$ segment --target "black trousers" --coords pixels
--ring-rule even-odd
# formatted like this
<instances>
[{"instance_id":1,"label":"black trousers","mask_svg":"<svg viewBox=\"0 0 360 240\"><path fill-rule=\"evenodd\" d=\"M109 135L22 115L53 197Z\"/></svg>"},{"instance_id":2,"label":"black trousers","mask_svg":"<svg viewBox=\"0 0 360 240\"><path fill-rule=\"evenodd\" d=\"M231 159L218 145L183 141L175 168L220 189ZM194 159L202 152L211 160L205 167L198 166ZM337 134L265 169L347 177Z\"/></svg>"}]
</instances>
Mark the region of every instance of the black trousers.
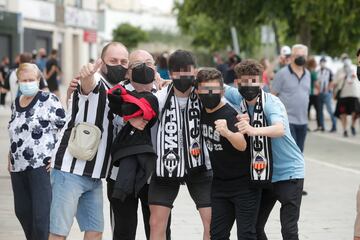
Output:
<instances>
[{"instance_id":1,"label":"black trousers","mask_svg":"<svg viewBox=\"0 0 360 240\"><path fill-rule=\"evenodd\" d=\"M6 93L0 93L0 105L5 105L6 97Z\"/></svg>"},{"instance_id":2,"label":"black trousers","mask_svg":"<svg viewBox=\"0 0 360 240\"><path fill-rule=\"evenodd\" d=\"M146 238L150 240L150 227L149 223L150 217L150 211L148 203L148 183L143 187L139 193L137 198L133 195L128 196L123 203L120 199L112 198L112 193L115 181L111 180L108 180L107 190L108 198L110 202L110 208L111 223L113 230L113 240L135 240L138 220L137 216L138 204L139 200L141 201L141 205ZM166 234L167 240L171 240L171 234L170 227L171 217L170 215Z\"/></svg>"},{"instance_id":3,"label":"black trousers","mask_svg":"<svg viewBox=\"0 0 360 240\"><path fill-rule=\"evenodd\" d=\"M211 221L210 232L212 240L226 240L230 239L230 232L235 220L237 225L237 240L256 240L256 224L260 201L261 193L259 189L251 189L247 188L234 191L225 191L221 188L213 187L211 197L212 216Z\"/></svg>"},{"instance_id":4,"label":"black trousers","mask_svg":"<svg viewBox=\"0 0 360 240\"><path fill-rule=\"evenodd\" d=\"M298 222L300 213L300 209L304 179L294 179L294 180L290 180L273 183L273 189L271 190L267 189L262 191L261 203L258 217L256 229L257 235L257 240L266 240L268 239L264 231L265 225L272 210L277 200L281 203L280 214L281 230L282 236L284 240L298 240Z\"/></svg>"},{"instance_id":5,"label":"black trousers","mask_svg":"<svg viewBox=\"0 0 360 240\"><path fill-rule=\"evenodd\" d=\"M308 112L308 117L310 120L310 114L311 106L314 106L316 113L316 117L317 125L318 129L320 127L324 127L321 125L320 116L320 103L318 95L310 95L309 99Z\"/></svg>"},{"instance_id":6,"label":"black trousers","mask_svg":"<svg viewBox=\"0 0 360 240\"><path fill-rule=\"evenodd\" d=\"M49 236L50 209L51 203L51 189L50 176L45 167L40 167L38 168L21 172L11 172L11 179L14 196L15 209L15 213L22 226L27 240L47 240Z\"/></svg>"}]
</instances>

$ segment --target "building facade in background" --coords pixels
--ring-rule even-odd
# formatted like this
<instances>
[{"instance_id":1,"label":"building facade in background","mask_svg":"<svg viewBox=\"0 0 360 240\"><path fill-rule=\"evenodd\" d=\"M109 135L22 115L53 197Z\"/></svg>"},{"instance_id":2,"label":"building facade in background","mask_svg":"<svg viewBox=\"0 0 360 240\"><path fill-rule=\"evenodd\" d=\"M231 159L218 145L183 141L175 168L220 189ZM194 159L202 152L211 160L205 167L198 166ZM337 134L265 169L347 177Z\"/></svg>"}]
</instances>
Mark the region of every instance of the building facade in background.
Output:
<instances>
[{"instance_id":1,"label":"building facade in background","mask_svg":"<svg viewBox=\"0 0 360 240\"><path fill-rule=\"evenodd\" d=\"M0 0L0 57L9 55L12 61L18 53L26 51L31 52L40 48L45 48L48 53L53 49L57 49L61 66L63 73L63 82L68 82L79 70L82 65L88 62L90 58L96 58L98 50L98 41L97 37L98 21L98 5L97 0L56 0L49 1L31 0Z\"/></svg>"},{"instance_id":2,"label":"building facade in background","mask_svg":"<svg viewBox=\"0 0 360 240\"><path fill-rule=\"evenodd\" d=\"M23 51L31 52L40 48L45 48L48 53L53 49L57 49L63 74L62 82L66 84L79 72L80 67L91 59L96 59L103 45L107 42L112 40L112 32L120 23L128 23L132 25L140 27L144 30L161 29L162 31L177 32L178 30L175 16L171 13L173 2L172 0L149 1L143 0L0 0L0 58L4 56L9 56L11 61L14 61L16 55Z\"/></svg>"}]
</instances>

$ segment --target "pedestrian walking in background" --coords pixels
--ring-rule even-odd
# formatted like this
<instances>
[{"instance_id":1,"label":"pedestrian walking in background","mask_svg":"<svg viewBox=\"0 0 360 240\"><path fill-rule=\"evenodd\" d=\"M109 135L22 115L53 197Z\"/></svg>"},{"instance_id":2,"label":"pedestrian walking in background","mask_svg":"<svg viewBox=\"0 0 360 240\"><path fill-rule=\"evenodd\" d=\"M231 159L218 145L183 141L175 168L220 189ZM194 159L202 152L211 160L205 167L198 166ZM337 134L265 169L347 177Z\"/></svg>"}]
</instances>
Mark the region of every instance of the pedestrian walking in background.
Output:
<instances>
[{"instance_id":1,"label":"pedestrian walking in background","mask_svg":"<svg viewBox=\"0 0 360 240\"><path fill-rule=\"evenodd\" d=\"M348 138L348 121L347 119L348 115L351 115L351 124L350 129L353 136L357 135L356 134L355 124L360 110L360 105L359 101L360 93L359 82L357 79L356 68L352 64L351 60L347 54L343 54L341 58L343 63L343 67L339 69L335 76L334 82L335 88L334 94L338 101L336 107L335 116L340 119L343 129L343 136Z\"/></svg>"},{"instance_id":2,"label":"pedestrian walking in background","mask_svg":"<svg viewBox=\"0 0 360 240\"><path fill-rule=\"evenodd\" d=\"M264 70L263 71L262 77L263 85L263 90L266 92L270 92L271 90L271 83L274 77L274 73L273 68L270 62L267 58L262 58L260 61L260 63L263 67Z\"/></svg>"},{"instance_id":3,"label":"pedestrian walking in background","mask_svg":"<svg viewBox=\"0 0 360 240\"><path fill-rule=\"evenodd\" d=\"M279 57L278 58L278 62L276 67L275 72L277 72L284 67L291 63L291 48L288 46L286 45L281 48Z\"/></svg>"},{"instance_id":4,"label":"pedestrian walking in background","mask_svg":"<svg viewBox=\"0 0 360 240\"><path fill-rule=\"evenodd\" d=\"M234 86L234 80L236 79L236 75L234 69L235 65L241 62L241 60L240 56L236 55L235 52L231 51L228 54L228 61L227 63L228 67L225 75L224 76L224 81L227 85L232 86Z\"/></svg>"},{"instance_id":5,"label":"pedestrian walking in background","mask_svg":"<svg viewBox=\"0 0 360 240\"><path fill-rule=\"evenodd\" d=\"M44 73L46 68L47 58L47 53L45 49L44 48L40 48L38 51L38 55L36 61L36 65L39 67L40 71Z\"/></svg>"},{"instance_id":6,"label":"pedestrian walking in background","mask_svg":"<svg viewBox=\"0 0 360 240\"><path fill-rule=\"evenodd\" d=\"M301 151L303 152L307 132L308 120L308 112L309 98L311 87L311 76L309 71L305 67L308 54L308 49L305 45L297 44L292 47L291 59L291 63L276 73L272 86L272 93L277 96L278 96L285 106L288 115L291 133Z\"/></svg>"},{"instance_id":7,"label":"pedestrian walking in background","mask_svg":"<svg viewBox=\"0 0 360 240\"><path fill-rule=\"evenodd\" d=\"M213 57L214 62L216 66L216 69L220 71L223 77L224 78L225 78L227 70L228 70L228 65L225 61L224 63L223 57L218 53L215 53Z\"/></svg>"},{"instance_id":8,"label":"pedestrian walking in background","mask_svg":"<svg viewBox=\"0 0 360 240\"><path fill-rule=\"evenodd\" d=\"M156 69L162 79L166 80L170 79L168 65L167 53L163 53L159 55L156 61Z\"/></svg>"},{"instance_id":9,"label":"pedestrian walking in background","mask_svg":"<svg viewBox=\"0 0 360 240\"><path fill-rule=\"evenodd\" d=\"M309 100L308 113L308 118L310 121L310 114L312 105L315 109L316 116L317 128L315 131L324 131L324 129L320 121L319 99L319 87L317 74L316 69L317 66L316 61L314 57L310 57L307 62L306 67L309 70L311 78L311 84Z\"/></svg>"},{"instance_id":10,"label":"pedestrian walking in background","mask_svg":"<svg viewBox=\"0 0 360 240\"><path fill-rule=\"evenodd\" d=\"M0 65L0 110L3 109L4 109L6 97L7 93L9 90L10 89L8 76L10 72L10 62L8 57L6 56L4 57L3 57L1 62Z\"/></svg>"},{"instance_id":11,"label":"pedestrian walking in background","mask_svg":"<svg viewBox=\"0 0 360 240\"><path fill-rule=\"evenodd\" d=\"M337 129L336 120L334 113L334 109L332 104L333 94L333 76L332 71L328 68L326 66L326 59L327 58L323 57L320 60L320 68L317 72L318 81L319 89L319 94L318 98L319 102L319 115L320 125L322 129L326 129L325 127L324 114L323 110L324 106L325 105L327 112L330 117L332 124L332 126L330 130L331 133L336 132Z\"/></svg>"},{"instance_id":12,"label":"pedestrian walking in background","mask_svg":"<svg viewBox=\"0 0 360 240\"><path fill-rule=\"evenodd\" d=\"M48 87L50 91L51 92L55 94L59 97L60 96L59 87L58 77L60 77L61 71L57 58L57 50L53 49L50 54L50 56L47 62L46 63L45 76L47 81Z\"/></svg>"}]
</instances>

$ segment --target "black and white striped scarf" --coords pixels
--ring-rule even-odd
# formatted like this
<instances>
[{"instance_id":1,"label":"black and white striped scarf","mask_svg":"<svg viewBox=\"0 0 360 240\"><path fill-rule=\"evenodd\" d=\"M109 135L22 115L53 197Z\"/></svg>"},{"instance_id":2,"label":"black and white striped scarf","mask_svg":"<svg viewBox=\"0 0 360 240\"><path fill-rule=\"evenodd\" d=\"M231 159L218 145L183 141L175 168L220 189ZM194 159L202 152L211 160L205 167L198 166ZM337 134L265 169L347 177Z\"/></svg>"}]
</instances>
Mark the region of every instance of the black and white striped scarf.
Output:
<instances>
[{"instance_id":1,"label":"black and white striped scarf","mask_svg":"<svg viewBox=\"0 0 360 240\"><path fill-rule=\"evenodd\" d=\"M182 180L186 173L190 173L199 171L206 170L205 161L205 144L201 133L200 122L201 106L199 100L193 89L190 95L185 109L182 113L179 104L174 93L173 85L169 85L164 107L159 117L159 125L157 135L157 153L158 157L156 163L156 175L158 179L168 179Z\"/></svg>"},{"instance_id":2,"label":"black and white striped scarf","mask_svg":"<svg viewBox=\"0 0 360 240\"><path fill-rule=\"evenodd\" d=\"M273 167L272 156L271 141L271 137L261 136L254 136L250 138L250 146L251 160L250 169L251 183L260 186L267 187L268 184L271 183ZM264 113L264 108L266 100L266 94L262 89L258 97L257 101L254 107L254 112L253 117L251 121L251 125L256 128L269 126ZM243 114L248 113L248 107L244 98L241 104L241 111Z\"/></svg>"}]
</instances>

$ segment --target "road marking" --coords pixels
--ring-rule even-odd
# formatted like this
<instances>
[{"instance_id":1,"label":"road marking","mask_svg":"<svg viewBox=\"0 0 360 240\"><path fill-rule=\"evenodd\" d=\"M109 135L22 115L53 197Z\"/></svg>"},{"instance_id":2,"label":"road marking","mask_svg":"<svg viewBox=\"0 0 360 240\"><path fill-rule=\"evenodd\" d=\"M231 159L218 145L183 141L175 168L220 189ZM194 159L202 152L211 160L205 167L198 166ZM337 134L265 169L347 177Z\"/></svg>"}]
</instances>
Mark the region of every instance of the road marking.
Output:
<instances>
[{"instance_id":1,"label":"road marking","mask_svg":"<svg viewBox=\"0 0 360 240\"><path fill-rule=\"evenodd\" d=\"M343 167L335 164L329 163L312 158L306 157L305 156L305 161L307 161L318 164L328 167L333 168L339 170L348 172L360 175L360 170L358 170L346 167Z\"/></svg>"},{"instance_id":2,"label":"road marking","mask_svg":"<svg viewBox=\"0 0 360 240\"><path fill-rule=\"evenodd\" d=\"M358 145L360 145L360 139L352 137L352 136L348 138L345 138L337 134L336 135L332 135L321 133L309 133L312 135L321 137L326 138L332 140L340 141L343 142Z\"/></svg>"}]
</instances>

